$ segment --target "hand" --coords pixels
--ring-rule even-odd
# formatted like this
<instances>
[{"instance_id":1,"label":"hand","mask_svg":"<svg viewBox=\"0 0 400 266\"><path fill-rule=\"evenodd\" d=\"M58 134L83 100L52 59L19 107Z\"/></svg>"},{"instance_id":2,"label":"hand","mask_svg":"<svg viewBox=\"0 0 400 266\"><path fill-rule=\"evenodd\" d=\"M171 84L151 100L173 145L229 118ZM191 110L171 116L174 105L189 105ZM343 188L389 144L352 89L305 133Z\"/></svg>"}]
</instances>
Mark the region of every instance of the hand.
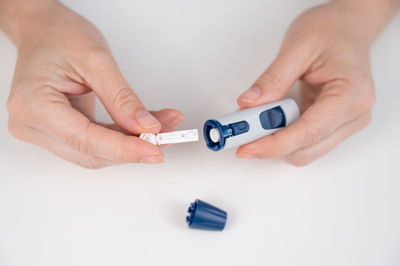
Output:
<instances>
[{"instance_id":1,"label":"hand","mask_svg":"<svg viewBox=\"0 0 400 266\"><path fill-rule=\"evenodd\" d=\"M163 161L163 154L159 147L143 141L135 136L143 132L171 131L184 121L181 113L172 109L166 109L156 112L148 112L132 89L122 76L106 42L99 32L92 24L55 1L41 0L30 6L20 19L16 28L5 27L12 39L16 42L18 49L18 58L12 88L8 102L9 120L9 131L17 138L43 147L69 161L87 168L97 168L110 165L132 162L159 163ZM93 92L97 95L117 125L107 127L93 122ZM28 6L28 1L15 1Z\"/></svg>"},{"instance_id":2,"label":"hand","mask_svg":"<svg viewBox=\"0 0 400 266\"><path fill-rule=\"evenodd\" d=\"M301 80L302 84L303 108L304 112L298 121L274 134L242 146L237 151L237 156L244 158L269 158L276 157L298 166L306 165L327 153L348 137L367 126L371 119L371 109L375 100L374 87L370 69L369 50L373 41L392 15L391 11L382 8L382 4L390 1L372 1L368 4L364 1L345 1L332 2L309 10L296 19L288 31L277 57L269 67L258 79L251 88L242 94L237 100L241 108L247 108L279 100L284 97L297 80ZM380 8L382 12L374 15Z\"/></svg>"}]
</instances>

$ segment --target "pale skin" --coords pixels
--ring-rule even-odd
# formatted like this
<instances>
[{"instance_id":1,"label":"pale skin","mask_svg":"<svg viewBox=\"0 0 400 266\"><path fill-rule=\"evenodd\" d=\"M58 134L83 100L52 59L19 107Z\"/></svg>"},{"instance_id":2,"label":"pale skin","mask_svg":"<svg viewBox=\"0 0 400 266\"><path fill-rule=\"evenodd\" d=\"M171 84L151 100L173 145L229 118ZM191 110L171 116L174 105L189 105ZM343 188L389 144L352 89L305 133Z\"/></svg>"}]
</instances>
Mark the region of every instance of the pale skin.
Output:
<instances>
[{"instance_id":1,"label":"pale skin","mask_svg":"<svg viewBox=\"0 0 400 266\"><path fill-rule=\"evenodd\" d=\"M371 112L375 99L374 86L371 74L369 55L371 46L373 42L395 14L399 11L400 1L392 0L367 1L362 0L336 0L309 10L302 14L293 22L286 35L277 57L247 92L243 93L238 99L238 103L242 109L278 100L285 96L294 83L299 79L302 83L302 94L304 102L303 112L300 119L288 127L274 134L240 147L237 151L238 156L244 158L280 158L294 165L301 166L308 164L329 152L345 139L368 125L371 119Z\"/></svg>"},{"instance_id":2,"label":"pale skin","mask_svg":"<svg viewBox=\"0 0 400 266\"><path fill-rule=\"evenodd\" d=\"M97 168L117 164L138 162L155 164L163 162L164 157L160 148L137 138L141 132L172 131L183 122L183 115L175 109L165 109L154 112L148 111L122 75L104 38L92 24L56 1L48 0L0 0L0 27L18 47L18 58L8 104L9 118L9 132L18 139L38 145L71 162L87 168ZM336 0L309 10L298 17L289 29L277 57L251 87L238 98L238 104L242 109L278 100L284 97L298 79L302 82L302 95L304 100L303 113L298 121L274 134L240 147L237 151L237 156L243 158L279 158L295 165L306 165L332 150L342 141L369 124L375 98L373 81L370 73L369 53L372 43L400 8L400 0L365 1L361 0ZM114 121L115 125L102 125L93 120L93 104L94 94L99 98Z\"/></svg>"}]
</instances>

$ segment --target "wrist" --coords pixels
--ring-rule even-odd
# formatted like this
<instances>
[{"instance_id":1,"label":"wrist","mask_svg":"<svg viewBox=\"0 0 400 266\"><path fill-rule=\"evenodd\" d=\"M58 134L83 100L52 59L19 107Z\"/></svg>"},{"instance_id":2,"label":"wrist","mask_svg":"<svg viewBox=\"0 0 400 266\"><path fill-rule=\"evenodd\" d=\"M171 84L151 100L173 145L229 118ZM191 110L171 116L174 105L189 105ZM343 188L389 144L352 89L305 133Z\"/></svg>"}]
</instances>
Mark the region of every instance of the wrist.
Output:
<instances>
[{"instance_id":1,"label":"wrist","mask_svg":"<svg viewBox=\"0 0 400 266\"><path fill-rule=\"evenodd\" d=\"M15 0L11 1L7 0L0 0L0 27L13 42L18 46L27 35L33 35L41 28L37 25L41 23L41 22L45 15L51 7L59 3L55 0Z\"/></svg>"},{"instance_id":2,"label":"wrist","mask_svg":"<svg viewBox=\"0 0 400 266\"><path fill-rule=\"evenodd\" d=\"M364 37L372 43L379 35L384 29L391 20L400 10L400 0L382 0L376 1L354 0L332 0L333 4L341 8L346 10L354 15L354 19L355 23L358 23L361 31L360 33L364 35Z\"/></svg>"}]
</instances>

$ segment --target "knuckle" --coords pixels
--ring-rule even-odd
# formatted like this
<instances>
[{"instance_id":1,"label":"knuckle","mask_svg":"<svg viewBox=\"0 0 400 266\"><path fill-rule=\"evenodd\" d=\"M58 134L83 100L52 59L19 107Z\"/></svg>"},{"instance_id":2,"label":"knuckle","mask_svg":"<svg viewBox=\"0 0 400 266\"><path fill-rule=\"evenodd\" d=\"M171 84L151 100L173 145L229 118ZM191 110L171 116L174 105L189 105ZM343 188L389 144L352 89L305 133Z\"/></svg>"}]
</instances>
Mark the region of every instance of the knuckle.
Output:
<instances>
[{"instance_id":1,"label":"knuckle","mask_svg":"<svg viewBox=\"0 0 400 266\"><path fill-rule=\"evenodd\" d=\"M7 110L10 115L11 115L17 111L18 110L18 106L19 104L17 100L15 95L10 94L10 95L7 101Z\"/></svg>"},{"instance_id":2,"label":"knuckle","mask_svg":"<svg viewBox=\"0 0 400 266\"><path fill-rule=\"evenodd\" d=\"M11 135L15 138L26 142L27 140L26 136L11 120L9 120L8 123L8 130Z\"/></svg>"},{"instance_id":3,"label":"knuckle","mask_svg":"<svg viewBox=\"0 0 400 266\"><path fill-rule=\"evenodd\" d=\"M125 87L127 88L121 88L117 90L112 99L112 106L118 110L125 108L133 107L137 106L141 104L140 101L133 92L131 88Z\"/></svg>"},{"instance_id":4,"label":"knuckle","mask_svg":"<svg viewBox=\"0 0 400 266\"><path fill-rule=\"evenodd\" d=\"M26 115L30 112L25 112L26 106L26 105L23 98L20 96L16 94L10 94L10 95L7 101L7 110L10 116L13 117L17 118L21 120L26 120Z\"/></svg>"},{"instance_id":5,"label":"knuckle","mask_svg":"<svg viewBox=\"0 0 400 266\"><path fill-rule=\"evenodd\" d=\"M99 169L105 166L98 158L91 156L78 156L78 158L76 158L71 162L83 168L90 169Z\"/></svg>"},{"instance_id":6,"label":"knuckle","mask_svg":"<svg viewBox=\"0 0 400 266\"><path fill-rule=\"evenodd\" d=\"M82 135L74 136L67 138L66 143L73 149L84 155L93 155L94 153L94 149L92 144L89 138L88 138L86 134Z\"/></svg>"},{"instance_id":7,"label":"knuckle","mask_svg":"<svg viewBox=\"0 0 400 266\"><path fill-rule=\"evenodd\" d=\"M364 86L363 89L364 92L359 94L355 96L356 98L355 111L357 114L361 114L371 110L376 101L376 97L373 86L371 85L366 85L367 87Z\"/></svg>"},{"instance_id":8,"label":"knuckle","mask_svg":"<svg viewBox=\"0 0 400 266\"><path fill-rule=\"evenodd\" d=\"M114 148L112 152L112 157L115 158L116 161L125 161L127 157L125 151L124 153L124 149L118 148Z\"/></svg>"},{"instance_id":9,"label":"knuckle","mask_svg":"<svg viewBox=\"0 0 400 266\"><path fill-rule=\"evenodd\" d=\"M12 92L9 97L7 101L7 110L10 116L22 122L28 123L37 122L36 120L42 115L48 103L52 102L52 100L49 96L53 90L45 87L35 88L36 89L30 88L30 92L32 92L35 94L26 94L22 92L27 90L26 88L19 87L13 87Z\"/></svg>"},{"instance_id":10,"label":"knuckle","mask_svg":"<svg viewBox=\"0 0 400 266\"><path fill-rule=\"evenodd\" d=\"M364 109L366 111L371 109L375 103L376 99L376 96L373 89L370 89L366 95L362 98L362 106Z\"/></svg>"},{"instance_id":11,"label":"knuckle","mask_svg":"<svg viewBox=\"0 0 400 266\"><path fill-rule=\"evenodd\" d=\"M87 140L80 137L73 137L67 141L69 145L70 146L75 150L76 150L81 153L86 155L89 154L90 154L89 147Z\"/></svg>"},{"instance_id":12,"label":"knuckle","mask_svg":"<svg viewBox=\"0 0 400 266\"><path fill-rule=\"evenodd\" d=\"M104 165L100 163L97 159L93 158L78 162L77 164L82 167L87 169L94 170L99 169L104 167Z\"/></svg>"},{"instance_id":13,"label":"knuckle","mask_svg":"<svg viewBox=\"0 0 400 266\"><path fill-rule=\"evenodd\" d=\"M317 127L311 126L307 126L307 127L305 130L304 140L303 142L305 147L310 146L316 143L321 139L322 135L322 130Z\"/></svg>"},{"instance_id":14,"label":"knuckle","mask_svg":"<svg viewBox=\"0 0 400 266\"><path fill-rule=\"evenodd\" d=\"M99 76L103 76L110 75L110 71L113 71L116 67L116 63L110 52L107 47L99 46L97 47L92 47L88 49L85 54L85 57L81 59L83 68L81 69L86 73L88 81L92 78L94 79Z\"/></svg>"},{"instance_id":15,"label":"knuckle","mask_svg":"<svg viewBox=\"0 0 400 266\"><path fill-rule=\"evenodd\" d=\"M87 63L90 65L95 65L97 69L98 68L101 69L107 66L107 64L113 62L113 60L109 50L105 47L95 47L90 49L90 50L87 54Z\"/></svg>"},{"instance_id":16,"label":"knuckle","mask_svg":"<svg viewBox=\"0 0 400 266\"><path fill-rule=\"evenodd\" d=\"M279 73L275 71L269 70L267 70L259 77L258 81L259 85L263 88L271 88L275 89L279 88L279 89L287 87L283 79Z\"/></svg>"},{"instance_id":17,"label":"knuckle","mask_svg":"<svg viewBox=\"0 0 400 266\"><path fill-rule=\"evenodd\" d=\"M126 143L130 141L127 138L126 140L124 135L119 135L121 136L116 137L115 142L116 143L111 151L111 155L114 161L125 162L123 161L138 162L138 156L135 151L131 150L133 149L128 148L128 145L124 145L123 143Z\"/></svg>"}]
</instances>

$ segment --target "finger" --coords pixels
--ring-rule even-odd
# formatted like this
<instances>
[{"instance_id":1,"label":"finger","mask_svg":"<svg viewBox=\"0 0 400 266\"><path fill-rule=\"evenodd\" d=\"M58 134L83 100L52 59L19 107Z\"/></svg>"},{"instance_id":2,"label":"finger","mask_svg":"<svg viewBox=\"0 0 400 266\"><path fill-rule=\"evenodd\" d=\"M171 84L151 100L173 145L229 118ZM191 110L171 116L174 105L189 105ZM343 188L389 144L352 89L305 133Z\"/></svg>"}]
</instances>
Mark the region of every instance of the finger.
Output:
<instances>
[{"instance_id":1,"label":"finger","mask_svg":"<svg viewBox=\"0 0 400 266\"><path fill-rule=\"evenodd\" d=\"M161 128L161 124L154 116L149 113L133 90L132 90L127 82L123 77L117 65L112 56L107 54L108 55L99 55L97 59L92 59L91 64L86 66L84 70L88 86L93 89L114 121L123 129L133 134L139 134L145 132L158 133ZM93 60L95 61L95 66L93 66Z\"/></svg>"},{"instance_id":2,"label":"finger","mask_svg":"<svg viewBox=\"0 0 400 266\"><path fill-rule=\"evenodd\" d=\"M178 111L173 109L162 109L164 110L156 111L150 111L150 113L160 121L162 125L160 132L169 132L174 130L180 125L184 122L184 118L182 114ZM130 133L124 130L117 125L113 124L97 123L107 128L121 132L127 135L131 134Z\"/></svg>"},{"instance_id":3,"label":"finger","mask_svg":"<svg viewBox=\"0 0 400 266\"><path fill-rule=\"evenodd\" d=\"M164 109L156 112L150 112L161 122L162 126L162 127L160 132L164 133L167 132L171 132L173 131L184 122L184 119L183 114L176 110L172 109ZM164 144L159 146L162 148L166 148L172 146L172 144Z\"/></svg>"},{"instance_id":4,"label":"finger","mask_svg":"<svg viewBox=\"0 0 400 266\"><path fill-rule=\"evenodd\" d=\"M124 135L120 132L111 130L98 125L91 122L78 111L72 108L64 95L47 88L47 93L51 94L52 100L43 104L41 109L35 108L35 110L40 110L36 116L36 122L42 131L47 132L81 153L94 155L111 160L133 162L158 163L163 162L163 156L161 150L156 146L141 140L137 137Z\"/></svg>"},{"instance_id":5,"label":"finger","mask_svg":"<svg viewBox=\"0 0 400 266\"><path fill-rule=\"evenodd\" d=\"M360 116L362 112L355 112L352 109L353 104L352 99L347 91L351 91L351 88L347 88L341 81L337 83L333 82L325 86L321 94L313 105L310 106L298 121L287 127L261 139L246 145L241 146L237 151L237 156L244 158L260 157L263 158L282 157L299 149L310 146L320 141L333 133L340 126Z\"/></svg>"},{"instance_id":6,"label":"finger","mask_svg":"<svg viewBox=\"0 0 400 266\"><path fill-rule=\"evenodd\" d=\"M162 126L160 132L164 133L174 131L176 127L183 123L183 116L179 111L171 109L163 109L165 110L157 111L151 111L152 114L161 122ZM107 128L121 132L129 135L129 133L119 127L118 125L114 124L100 124L103 126ZM164 148L171 146L173 144L164 144L159 147Z\"/></svg>"},{"instance_id":7,"label":"finger","mask_svg":"<svg viewBox=\"0 0 400 266\"><path fill-rule=\"evenodd\" d=\"M371 114L370 112L365 115L349 123L344 125L338 129L330 136L313 146L303 149L301 149L284 157L283 160L291 164L298 166L303 166L308 164L323 156L332 150L337 146L344 140L364 128L370 123L371 118Z\"/></svg>"},{"instance_id":8,"label":"finger","mask_svg":"<svg viewBox=\"0 0 400 266\"><path fill-rule=\"evenodd\" d=\"M167 132L172 131L174 130L184 122L184 117L182 113L177 110L173 109L162 109L164 110L157 111L153 111L151 112L154 117L160 121L162 126L161 131L162 132Z\"/></svg>"},{"instance_id":9,"label":"finger","mask_svg":"<svg viewBox=\"0 0 400 266\"><path fill-rule=\"evenodd\" d=\"M286 95L297 79L299 79L305 72L308 67L308 60L304 52L299 47L293 47L289 49L284 49L280 51L277 57L267 69L254 83L249 89L239 96L237 102L241 108L246 108L256 106L281 99Z\"/></svg>"},{"instance_id":10,"label":"finger","mask_svg":"<svg viewBox=\"0 0 400 266\"><path fill-rule=\"evenodd\" d=\"M125 163L124 162L108 160L95 156L90 155L82 154L61 142L49 135L39 130L32 127L26 125L10 117L8 126L10 131L14 137L21 140L32 144L37 145L51 152L61 158L78 165L86 168L95 169L108 166Z\"/></svg>"}]
</instances>

